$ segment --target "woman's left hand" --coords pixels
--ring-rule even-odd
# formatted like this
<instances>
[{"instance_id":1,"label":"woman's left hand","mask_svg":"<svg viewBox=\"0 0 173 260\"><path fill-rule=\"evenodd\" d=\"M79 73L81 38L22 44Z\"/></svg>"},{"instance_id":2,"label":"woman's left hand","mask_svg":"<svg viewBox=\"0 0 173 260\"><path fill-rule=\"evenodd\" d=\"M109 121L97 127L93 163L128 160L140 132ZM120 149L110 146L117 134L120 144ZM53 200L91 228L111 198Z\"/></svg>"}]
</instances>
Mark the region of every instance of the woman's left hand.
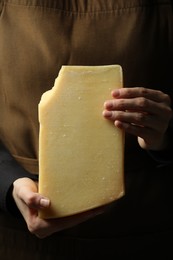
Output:
<instances>
[{"instance_id":1,"label":"woman's left hand","mask_svg":"<svg viewBox=\"0 0 173 260\"><path fill-rule=\"evenodd\" d=\"M133 88L123 88L112 91L112 95L113 99L105 102L104 105L105 110L103 112L103 116L107 119L113 121L114 125L119 128L125 130L126 132L137 136L139 145L144 149L156 150L160 150L165 149L168 143L166 133L168 126L170 120L172 116L171 101L170 97L166 94L160 91L156 90L139 87L135 87Z\"/></svg>"}]
</instances>

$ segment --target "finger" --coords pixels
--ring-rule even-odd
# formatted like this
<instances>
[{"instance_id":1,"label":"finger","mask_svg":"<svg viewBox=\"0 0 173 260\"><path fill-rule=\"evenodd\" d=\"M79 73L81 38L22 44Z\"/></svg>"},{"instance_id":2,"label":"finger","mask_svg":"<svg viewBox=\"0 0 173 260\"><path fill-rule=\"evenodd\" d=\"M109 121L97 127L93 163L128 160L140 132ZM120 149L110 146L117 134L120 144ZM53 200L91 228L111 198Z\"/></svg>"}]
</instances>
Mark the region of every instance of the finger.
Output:
<instances>
[{"instance_id":1,"label":"finger","mask_svg":"<svg viewBox=\"0 0 173 260\"><path fill-rule=\"evenodd\" d=\"M170 105L171 105L171 100L169 96L161 91L157 90L140 87L136 87L132 88L121 88L117 90L117 89L112 91L112 96L115 98L125 98L129 99L139 97L144 97L144 98L152 100L156 102L163 103Z\"/></svg>"},{"instance_id":2,"label":"finger","mask_svg":"<svg viewBox=\"0 0 173 260\"><path fill-rule=\"evenodd\" d=\"M141 138L147 143L148 143L148 145L156 139L158 138L156 137L160 135L155 131L153 129L140 126L123 122L116 120L118 121L115 121L114 125L119 128L124 130L128 133Z\"/></svg>"},{"instance_id":3,"label":"finger","mask_svg":"<svg viewBox=\"0 0 173 260\"><path fill-rule=\"evenodd\" d=\"M143 113L147 113L155 115L159 115L159 117L167 117L170 119L172 115L172 111L170 107L164 104L158 103L154 101L147 99L143 97L137 97L139 98L125 99L117 99L109 100L104 103L104 108L108 110L109 111L113 110L122 111L138 111Z\"/></svg>"},{"instance_id":4,"label":"finger","mask_svg":"<svg viewBox=\"0 0 173 260\"><path fill-rule=\"evenodd\" d=\"M165 119L155 116L151 115L147 113L138 112L134 112L126 111L128 112L120 111L109 111L105 110L107 111L103 111L103 116L108 119L114 122L116 121L120 121L126 123L132 124L143 127L148 127L152 129L156 130L160 132L164 132L167 127L167 122Z\"/></svg>"}]
</instances>

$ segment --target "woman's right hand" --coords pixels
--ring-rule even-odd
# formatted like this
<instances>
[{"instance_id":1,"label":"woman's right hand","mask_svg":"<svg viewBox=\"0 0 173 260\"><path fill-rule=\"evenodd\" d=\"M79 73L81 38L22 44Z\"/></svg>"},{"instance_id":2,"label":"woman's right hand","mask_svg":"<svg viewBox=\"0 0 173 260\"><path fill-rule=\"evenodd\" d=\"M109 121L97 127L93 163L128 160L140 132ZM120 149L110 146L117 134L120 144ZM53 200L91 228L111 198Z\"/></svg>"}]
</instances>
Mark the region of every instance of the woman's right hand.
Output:
<instances>
[{"instance_id":1,"label":"woman's right hand","mask_svg":"<svg viewBox=\"0 0 173 260\"><path fill-rule=\"evenodd\" d=\"M38 187L37 183L32 180L28 178L21 178L16 180L13 184L13 194L12 194L16 204L24 218L27 225L29 231L33 234L40 238L44 238L54 233L65 229L70 228L87 220L99 214L103 213L103 208L94 209L75 215L62 218L52 219L42 219L38 217L38 213L39 209L44 208L48 208L50 205L50 200L38 193Z\"/></svg>"}]
</instances>

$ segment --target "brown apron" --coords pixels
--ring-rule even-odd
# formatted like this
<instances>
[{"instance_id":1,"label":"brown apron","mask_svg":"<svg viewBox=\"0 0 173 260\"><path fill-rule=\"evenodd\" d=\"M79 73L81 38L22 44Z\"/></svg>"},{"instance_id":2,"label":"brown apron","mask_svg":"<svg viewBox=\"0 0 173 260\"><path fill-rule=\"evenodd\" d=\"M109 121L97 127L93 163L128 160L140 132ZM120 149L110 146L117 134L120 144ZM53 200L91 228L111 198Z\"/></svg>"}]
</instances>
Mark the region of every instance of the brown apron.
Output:
<instances>
[{"instance_id":1,"label":"brown apron","mask_svg":"<svg viewBox=\"0 0 173 260\"><path fill-rule=\"evenodd\" d=\"M39 130L38 117L38 105L42 93L52 87L62 65L97 65L120 64L124 72L124 83L125 87L138 86L159 89L172 96L173 81L172 77L173 45L173 12L170 0L81 0L4 0L0 0L0 139L6 146L19 163L30 172L38 173L38 134ZM139 148L136 138L127 136L126 141L125 172L126 196L117 202L105 214L67 231L52 236L44 240L40 240L29 234L21 221L9 218L2 213L0 219L0 260L10 259L14 254L19 259L67 259L92 259L92 256L106 256L110 259L117 256L139 255L146 248L158 248L157 243L162 244L164 238L171 232L172 226L171 204L172 200L171 185L173 178L170 173L173 169L162 167L158 169L156 165L146 152ZM169 248L165 251L169 253Z\"/></svg>"}]
</instances>

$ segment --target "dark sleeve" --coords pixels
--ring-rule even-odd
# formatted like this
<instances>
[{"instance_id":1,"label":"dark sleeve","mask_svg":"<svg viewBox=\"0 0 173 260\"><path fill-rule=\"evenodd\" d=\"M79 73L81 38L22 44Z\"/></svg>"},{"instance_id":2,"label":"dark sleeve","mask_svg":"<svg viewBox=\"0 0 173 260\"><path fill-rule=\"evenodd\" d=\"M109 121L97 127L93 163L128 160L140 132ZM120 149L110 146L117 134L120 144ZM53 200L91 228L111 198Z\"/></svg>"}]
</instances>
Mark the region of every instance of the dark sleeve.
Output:
<instances>
[{"instance_id":1,"label":"dark sleeve","mask_svg":"<svg viewBox=\"0 0 173 260\"><path fill-rule=\"evenodd\" d=\"M172 164L173 166L173 118L170 122L169 126L167 130L167 132L169 143L168 149L163 151L151 151L153 150L148 151L149 155L156 161L162 165L168 165Z\"/></svg>"},{"instance_id":2,"label":"dark sleeve","mask_svg":"<svg viewBox=\"0 0 173 260\"><path fill-rule=\"evenodd\" d=\"M37 175L34 175L25 170L22 166L20 166L17 162L4 146L1 142L0 145L0 209L14 215L18 215L19 213L16 206L14 201L12 195L13 182L17 179L25 177L27 177L31 179L36 180L38 179Z\"/></svg>"}]
</instances>

